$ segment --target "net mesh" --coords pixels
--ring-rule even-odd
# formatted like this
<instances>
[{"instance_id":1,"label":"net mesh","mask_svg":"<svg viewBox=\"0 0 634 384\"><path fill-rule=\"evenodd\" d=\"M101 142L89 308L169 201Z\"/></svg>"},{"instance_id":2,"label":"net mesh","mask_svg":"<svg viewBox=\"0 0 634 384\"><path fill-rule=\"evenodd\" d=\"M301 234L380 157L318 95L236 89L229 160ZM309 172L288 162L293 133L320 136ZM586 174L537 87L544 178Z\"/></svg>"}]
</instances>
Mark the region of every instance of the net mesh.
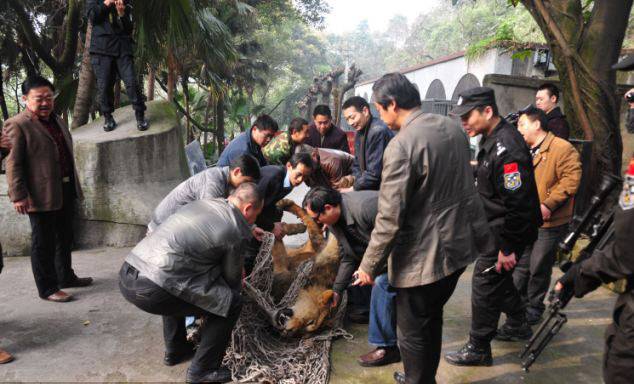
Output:
<instances>
[{"instance_id":1,"label":"net mesh","mask_svg":"<svg viewBox=\"0 0 634 384\"><path fill-rule=\"evenodd\" d=\"M267 232L256 259L252 273L246 278L244 287L246 295L240 317L233 331L230 345L225 356L224 365L231 369L233 381L268 383L293 384L308 383L312 384L327 383L330 375L330 351L332 340L339 337L352 338L342 327L346 304L346 296L342 297L341 303L334 316L332 328L300 339L283 337L271 324L267 314L292 305L307 281L313 266L313 260L306 261L299 267L295 278L283 298L276 304L272 298L271 293L273 281L273 266L271 253L275 237Z\"/></svg>"}]
</instances>

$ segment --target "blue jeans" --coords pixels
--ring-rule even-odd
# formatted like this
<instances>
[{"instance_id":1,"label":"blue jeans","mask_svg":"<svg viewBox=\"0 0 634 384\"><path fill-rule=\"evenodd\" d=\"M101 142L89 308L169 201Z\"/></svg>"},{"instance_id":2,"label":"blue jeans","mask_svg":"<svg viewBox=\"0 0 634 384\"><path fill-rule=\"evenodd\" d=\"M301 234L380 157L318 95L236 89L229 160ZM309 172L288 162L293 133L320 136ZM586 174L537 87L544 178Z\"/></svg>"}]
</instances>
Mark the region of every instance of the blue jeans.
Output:
<instances>
[{"instance_id":1,"label":"blue jeans","mask_svg":"<svg viewBox=\"0 0 634 384\"><path fill-rule=\"evenodd\" d=\"M369 319L368 339L369 343L377 347L389 347L397 345L395 299L396 293L389 285L387 272L376 277L374 285L372 288Z\"/></svg>"}]
</instances>

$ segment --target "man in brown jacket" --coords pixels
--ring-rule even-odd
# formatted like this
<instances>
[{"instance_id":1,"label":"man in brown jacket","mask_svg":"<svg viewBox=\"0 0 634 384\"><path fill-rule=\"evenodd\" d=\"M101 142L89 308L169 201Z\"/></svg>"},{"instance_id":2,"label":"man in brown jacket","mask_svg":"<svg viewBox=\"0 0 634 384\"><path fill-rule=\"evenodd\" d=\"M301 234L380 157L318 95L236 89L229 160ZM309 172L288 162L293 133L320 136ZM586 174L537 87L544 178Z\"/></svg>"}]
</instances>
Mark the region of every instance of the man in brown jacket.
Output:
<instances>
[{"instance_id":1,"label":"man in brown jacket","mask_svg":"<svg viewBox=\"0 0 634 384\"><path fill-rule=\"evenodd\" d=\"M578 188L581 177L581 165L578 152L569 142L556 136L547 130L547 118L543 111L532 105L520 112L518 128L530 149L533 159L534 171L544 224L539 228L538 237L534 244L526 248L513 273L513 280L522 297L527 303L527 322L531 325L538 324L545 309L543 301L550 286L552 268L555 261L556 246L564 235L573 213L573 198Z\"/></svg>"},{"instance_id":2,"label":"man in brown jacket","mask_svg":"<svg viewBox=\"0 0 634 384\"><path fill-rule=\"evenodd\" d=\"M9 196L18 214L29 214L32 232L31 263L39 295L43 299L58 302L70 301L72 297L60 288L88 286L92 283L92 278L77 278L71 266L71 248L73 240L73 214L75 199L81 198L81 190L74 165L72 139L66 125L53 113L54 103L54 87L49 81L41 77L37 76L26 79L22 86L23 99L26 105L24 111L4 123L4 131L11 139L12 148L7 161L7 178Z\"/></svg>"},{"instance_id":3,"label":"man in brown jacket","mask_svg":"<svg viewBox=\"0 0 634 384\"><path fill-rule=\"evenodd\" d=\"M403 74L393 73L384 76L374 84L373 95L382 120L392 129L398 132L385 149L375 226L357 274L355 285L371 284L387 260L389 284L396 289L397 337L406 374L396 373L395 378L398 383L434 383L439 361L442 337L443 307L453 293L459 278L465 269L478 255L496 253L482 203L476 190L472 171L469 163L470 155L468 140L457 123L447 117L422 112L419 92Z\"/></svg>"}]
</instances>

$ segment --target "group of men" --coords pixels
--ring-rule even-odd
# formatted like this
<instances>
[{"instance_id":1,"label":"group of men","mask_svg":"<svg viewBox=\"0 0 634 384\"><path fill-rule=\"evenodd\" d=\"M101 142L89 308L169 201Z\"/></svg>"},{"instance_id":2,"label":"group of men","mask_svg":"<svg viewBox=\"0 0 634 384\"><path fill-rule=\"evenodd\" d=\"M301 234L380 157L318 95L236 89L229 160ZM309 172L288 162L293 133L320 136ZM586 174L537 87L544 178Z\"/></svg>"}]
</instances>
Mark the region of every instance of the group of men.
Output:
<instances>
[{"instance_id":1,"label":"group of men","mask_svg":"<svg viewBox=\"0 0 634 384\"><path fill-rule=\"evenodd\" d=\"M362 366L379 366L402 360L406 371L394 373L397 383L434 383L442 345L443 309L467 266L475 260L472 282L471 332L465 346L444 356L447 362L457 365L492 365L491 340L526 340L541 317L555 259L555 247L569 221L581 174L579 154L567 140L566 122L556 106L559 91L549 83L537 91L536 106L521 110L517 128L500 116L492 88L479 87L463 92L451 114L461 120L422 112L419 90L404 76L395 72L384 76L373 85L373 96L380 116L372 116L368 102L356 95L343 104L343 117L355 129L354 156L349 155L346 134L333 124L328 106L316 106L311 124L300 118L292 120L287 131L276 136L278 124L264 114L225 148L217 164L179 184L155 209L146 237L130 252L120 271L120 290L125 298L140 309L163 317L166 365L174 365L194 356L186 375L189 382L224 382L232 379L222 360L241 307L241 280L250 269L264 230L281 239L285 235L276 203L304 181L311 187L302 204L314 221L329 228L341 245L342 259L335 282L333 306L338 306L344 291L369 285L369 342L376 348L358 359ZM41 299L64 303L73 297L61 289L91 285L93 279L76 277L71 265L73 203L82 196L73 157L71 136L63 122L53 114L53 85L42 77L29 78L22 86L26 110L5 122L0 142L2 157L7 156L9 195L17 213L29 215L32 229L32 268ZM617 213L616 242L602 251L607 255L575 267L559 281L559 289L572 289L579 297L603 282L632 275L625 242L631 232L630 218L634 201L634 165ZM612 328L611 361L606 360L606 381L620 383L631 373L632 355L626 338L633 336L616 323ZM195 351L185 338L185 315L204 317L200 344ZM476 168L472 168L468 137L481 136ZM0 364L13 357L0 349ZM500 314L506 313L506 322L498 329Z\"/></svg>"}]
</instances>

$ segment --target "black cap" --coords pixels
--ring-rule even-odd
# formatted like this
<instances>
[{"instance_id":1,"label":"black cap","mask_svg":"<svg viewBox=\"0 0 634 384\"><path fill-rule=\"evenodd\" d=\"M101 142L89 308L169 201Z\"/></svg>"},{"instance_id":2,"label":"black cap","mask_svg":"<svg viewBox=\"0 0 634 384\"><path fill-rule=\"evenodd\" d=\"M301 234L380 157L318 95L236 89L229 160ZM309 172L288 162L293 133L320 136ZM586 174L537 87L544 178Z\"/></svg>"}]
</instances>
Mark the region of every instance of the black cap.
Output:
<instances>
[{"instance_id":1,"label":"black cap","mask_svg":"<svg viewBox=\"0 0 634 384\"><path fill-rule=\"evenodd\" d=\"M625 71L634 69L634 55L627 55L624 59L620 61L616 64L612 66L612 69L617 70L625 70Z\"/></svg>"},{"instance_id":2,"label":"black cap","mask_svg":"<svg viewBox=\"0 0 634 384\"><path fill-rule=\"evenodd\" d=\"M475 87L462 92L459 96L457 104L451 109L450 114L456 116L462 116L468 113L476 107L487 106L492 106L496 105L494 90L487 87Z\"/></svg>"}]
</instances>

